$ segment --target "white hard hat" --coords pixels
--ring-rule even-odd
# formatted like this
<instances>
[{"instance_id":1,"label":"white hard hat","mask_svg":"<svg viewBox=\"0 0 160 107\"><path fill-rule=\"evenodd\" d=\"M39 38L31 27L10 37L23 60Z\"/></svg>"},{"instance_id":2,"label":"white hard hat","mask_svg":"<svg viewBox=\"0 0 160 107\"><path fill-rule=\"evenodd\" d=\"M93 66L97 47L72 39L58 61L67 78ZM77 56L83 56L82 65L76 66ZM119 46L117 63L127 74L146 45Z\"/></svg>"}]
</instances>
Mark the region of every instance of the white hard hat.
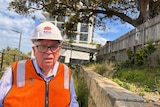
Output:
<instances>
[{"instance_id":1,"label":"white hard hat","mask_svg":"<svg viewBox=\"0 0 160 107\"><path fill-rule=\"evenodd\" d=\"M52 40L56 40L63 41L62 36L60 31L55 25L50 22L46 22L48 21L44 22L38 25L33 32L30 39L32 40L32 42L36 40L43 39Z\"/></svg>"}]
</instances>

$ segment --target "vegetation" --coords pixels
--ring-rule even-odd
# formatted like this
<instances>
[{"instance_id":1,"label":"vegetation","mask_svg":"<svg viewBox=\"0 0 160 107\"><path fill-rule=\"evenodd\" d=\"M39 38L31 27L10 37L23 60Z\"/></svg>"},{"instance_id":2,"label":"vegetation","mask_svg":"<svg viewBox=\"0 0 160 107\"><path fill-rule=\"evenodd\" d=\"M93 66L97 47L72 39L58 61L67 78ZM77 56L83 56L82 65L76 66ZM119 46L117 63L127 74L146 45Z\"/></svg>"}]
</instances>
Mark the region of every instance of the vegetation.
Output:
<instances>
[{"instance_id":1,"label":"vegetation","mask_svg":"<svg viewBox=\"0 0 160 107\"><path fill-rule=\"evenodd\" d=\"M153 43L154 42L151 41L147 42L145 46L140 48L138 51L134 52L133 51L131 48L128 48L126 51L128 58L129 59L125 61L122 65L126 67L130 67L135 65L139 66L144 65L149 65L150 61L148 59L149 56L156 51L157 48L156 47Z\"/></svg>"},{"instance_id":2,"label":"vegetation","mask_svg":"<svg viewBox=\"0 0 160 107\"><path fill-rule=\"evenodd\" d=\"M160 95L160 78L159 74L160 70L159 68L153 68L151 72L150 71L148 68L144 67L139 67L141 68L135 68L131 69L125 68L124 69L119 71L114 74L113 78L117 78L122 81L129 83L134 84L137 88L134 90L137 91L136 89L138 88L141 90L139 91L153 92L157 91Z\"/></svg>"},{"instance_id":3,"label":"vegetation","mask_svg":"<svg viewBox=\"0 0 160 107\"><path fill-rule=\"evenodd\" d=\"M96 72L105 77L108 78L117 83L122 87L126 88L126 89L136 93L140 95L140 96L144 96L150 94L150 93L158 96L159 94L160 96L160 68L158 67L152 68L152 70L148 67L145 66L147 65L135 66L137 65L133 66L127 67L122 64L118 64L114 62L105 62L95 63L96 62L87 64L85 64L86 67L91 70ZM81 107L87 107L88 97L89 94L88 91L86 84L84 80L80 75L79 70L80 72L79 66L73 66L72 70L74 79L75 88L78 99L80 106Z\"/></svg>"},{"instance_id":4,"label":"vegetation","mask_svg":"<svg viewBox=\"0 0 160 107\"><path fill-rule=\"evenodd\" d=\"M72 68L72 72L74 80L75 89L77 97L78 103L79 101L79 106L82 107L88 107L88 96L89 94L88 89L86 84L85 79L83 79L80 75L80 71L79 73L80 69L80 66L73 66Z\"/></svg>"},{"instance_id":5,"label":"vegetation","mask_svg":"<svg viewBox=\"0 0 160 107\"><path fill-rule=\"evenodd\" d=\"M136 67L138 66L132 67L128 67L130 68L125 67L121 67L121 69L119 69L119 66L115 65L117 64L107 62L103 62L101 63L96 63L90 64L86 67L93 69L92 70L100 74L105 77L109 78L120 85L121 86L133 92L137 93L142 96L149 92L154 92L159 95L160 95L160 68L158 67L152 68L152 72L148 67L144 66ZM117 66L118 68L118 69L116 68Z\"/></svg>"},{"instance_id":6,"label":"vegetation","mask_svg":"<svg viewBox=\"0 0 160 107\"><path fill-rule=\"evenodd\" d=\"M26 0L28 1L22 0L12 0L9 5L8 9L14 11L19 14L25 15L29 15L33 13L38 10L49 13L50 17L55 17L55 15L58 16L57 19L60 20L64 17L62 16L67 16L69 17L69 21L65 23L64 24L65 29L67 32L65 33L71 35L72 33L74 34L75 27L74 26L79 22L85 23L89 23L93 21L90 19L96 16L96 23L94 23L98 26L102 26L104 25L103 21L106 19L110 19L112 21L117 20L121 20L122 23L125 22L129 23L135 27L143 23L156 16L160 13L160 1L158 0L99 0L49 0Z\"/></svg>"},{"instance_id":7,"label":"vegetation","mask_svg":"<svg viewBox=\"0 0 160 107\"><path fill-rule=\"evenodd\" d=\"M0 80L1 78L3 74L4 73L0 72Z\"/></svg>"},{"instance_id":8,"label":"vegetation","mask_svg":"<svg viewBox=\"0 0 160 107\"><path fill-rule=\"evenodd\" d=\"M159 66L155 67L150 66L150 62L148 59L148 58L152 53L156 51L156 46L150 41L151 42L147 42L146 45L137 51L135 52L133 52L131 48L130 48L126 50L128 58L129 59L124 62L119 63L115 61L116 62L111 63L107 62L96 63L90 64L89 68L90 67L96 72L106 77L111 79L116 82L121 86L127 89L137 93L141 95L143 95L147 92L155 92L156 94L160 94L160 70ZM157 59L157 63L159 64L160 60L158 56Z\"/></svg>"},{"instance_id":9,"label":"vegetation","mask_svg":"<svg viewBox=\"0 0 160 107\"><path fill-rule=\"evenodd\" d=\"M0 52L1 58L2 59L1 63L3 64L1 69L2 70L4 70L12 64L10 63L14 63L12 62L19 60L26 59L30 58L30 53L26 54L25 54L21 52L20 52L18 57L18 49L17 48L13 49L9 47L7 47L7 48L2 50L2 52ZM3 60L3 63L2 62Z\"/></svg>"}]
</instances>

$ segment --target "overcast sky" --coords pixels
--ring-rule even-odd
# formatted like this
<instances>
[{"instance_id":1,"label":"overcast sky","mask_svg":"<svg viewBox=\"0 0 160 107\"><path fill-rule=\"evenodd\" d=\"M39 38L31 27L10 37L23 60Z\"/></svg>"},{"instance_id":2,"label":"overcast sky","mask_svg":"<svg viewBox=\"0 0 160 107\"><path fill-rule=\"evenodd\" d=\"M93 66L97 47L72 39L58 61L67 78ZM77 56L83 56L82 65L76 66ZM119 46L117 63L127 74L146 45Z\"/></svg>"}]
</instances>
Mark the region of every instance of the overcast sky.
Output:
<instances>
[{"instance_id":1,"label":"overcast sky","mask_svg":"<svg viewBox=\"0 0 160 107\"><path fill-rule=\"evenodd\" d=\"M13 0L0 0L0 39L0 51L8 46L12 48L18 48L19 44L19 41L20 33L17 33L17 32L22 32L21 39L21 45L20 49L21 51L26 53L31 51L31 43L29 37L30 39L30 34L31 34L35 26L39 23L41 19L45 19L41 13L42 12L37 12L34 14L37 18L38 19L34 20L30 17L27 17L19 15L14 12L9 11L6 9L8 5L9 2ZM103 30L99 30L99 28L95 28L94 32L94 36L93 41L100 44L104 45L107 40L111 41L116 39L134 28L132 26L128 24L122 24L119 22L118 21L114 22L111 23L107 21L106 24L107 26L105 31ZM12 31L13 30L18 31L16 32Z\"/></svg>"}]
</instances>

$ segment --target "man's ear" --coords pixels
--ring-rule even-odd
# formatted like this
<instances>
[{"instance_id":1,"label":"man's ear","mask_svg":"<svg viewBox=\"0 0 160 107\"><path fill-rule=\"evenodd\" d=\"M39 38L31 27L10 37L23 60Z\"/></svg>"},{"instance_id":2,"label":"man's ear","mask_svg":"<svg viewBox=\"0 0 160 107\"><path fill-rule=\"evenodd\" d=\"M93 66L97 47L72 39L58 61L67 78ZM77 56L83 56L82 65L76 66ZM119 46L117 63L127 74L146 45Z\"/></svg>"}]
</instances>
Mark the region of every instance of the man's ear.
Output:
<instances>
[{"instance_id":1,"label":"man's ear","mask_svg":"<svg viewBox=\"0 0 160 107\"><path fill-rule=\"evenodd\" d=\"M33 55L35 56L35 48L36 47L32 46Z\"/></svg>"}]
</instances>

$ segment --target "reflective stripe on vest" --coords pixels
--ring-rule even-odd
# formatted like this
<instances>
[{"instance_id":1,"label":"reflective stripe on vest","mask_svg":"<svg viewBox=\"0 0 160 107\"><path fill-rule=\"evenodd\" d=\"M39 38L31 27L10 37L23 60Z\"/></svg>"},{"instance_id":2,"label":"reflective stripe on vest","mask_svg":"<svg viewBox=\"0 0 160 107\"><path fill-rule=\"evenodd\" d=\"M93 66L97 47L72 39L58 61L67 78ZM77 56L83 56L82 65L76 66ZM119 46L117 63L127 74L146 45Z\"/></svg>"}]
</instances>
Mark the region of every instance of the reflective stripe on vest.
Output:
<instances>
[{"instance_id":1,"label":"reflective stripe on vest","mask_svg":"<svg viewBox=\"0 0 160 107\"><path fill-rule=\"evenodd\" d=\"M23 61L19 61L17 67L17 87L21 87L25 85L25 66L26 60L21 60Z\"/></svg>"},{"instance_id":2,"label":"reflective stripe on vest","mask_svg":"<svg viewBox=\"0 0 160 107\"><path fill-rule=\"evenodd\" d=\"M69 75L68 68L65 64L64 66L64 89L69 89Z\"/></svg>"},{"instance_id":3,"label":"reflective stripe on vest","mask_svg":"<svg viewBox=\"0 0 160 107\"><path fill-rule=\"evenodd\" d=\"M25 71L26 73L25 68L26 60L21 60L23 61L19 61L17 65L17 87L23 87L25 84ZM64 89L69 89L69 71L68 67L64 64L63 63L64 67Z\"/></svg>"}]
</instances>

